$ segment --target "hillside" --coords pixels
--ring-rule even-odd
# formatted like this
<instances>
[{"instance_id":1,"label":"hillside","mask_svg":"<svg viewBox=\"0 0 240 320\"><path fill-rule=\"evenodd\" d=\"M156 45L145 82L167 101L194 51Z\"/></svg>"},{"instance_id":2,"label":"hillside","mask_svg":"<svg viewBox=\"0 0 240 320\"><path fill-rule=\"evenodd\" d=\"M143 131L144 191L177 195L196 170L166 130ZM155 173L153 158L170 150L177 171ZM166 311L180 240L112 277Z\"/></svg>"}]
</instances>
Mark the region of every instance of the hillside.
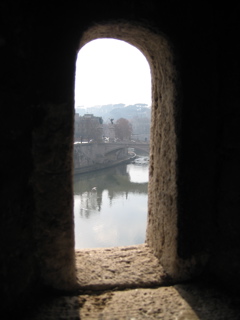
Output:
<instances>
[{"instance_id":1,"label":"hillside","mask_svg":"<svg viewBox=\"0 0 240 320\"><path fill-rule=\"evenodd\" d=\"M149 118L150 120L151 114L151 109L147 104L137 103L139 104L130 105L120 104L122 103L118 104L111 104L86 108L84 108L78 107L74 110L81 116L87 113L93 114L98 117L102 117L105 123L109 121L110 117L116 120L120 118L125 118L129 120L131 120L137 117L138 118Z\"/></svg>"}]
</instances>

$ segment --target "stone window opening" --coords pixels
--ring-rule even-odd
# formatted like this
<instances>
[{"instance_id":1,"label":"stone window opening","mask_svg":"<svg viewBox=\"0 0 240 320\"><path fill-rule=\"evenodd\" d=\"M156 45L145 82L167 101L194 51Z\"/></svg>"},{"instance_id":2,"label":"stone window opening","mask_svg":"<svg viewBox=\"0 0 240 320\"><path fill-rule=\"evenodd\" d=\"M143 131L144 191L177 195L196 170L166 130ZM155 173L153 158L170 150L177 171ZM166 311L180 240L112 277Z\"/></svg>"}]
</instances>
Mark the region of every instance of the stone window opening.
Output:
<instances>
[{"instance_id":1,"label":"stone window opening","mask_svg":"<svg viewBox=\"0 0 240 320\"><path fill-rule=\"evenodd\" d=\"M149 180L148 195L148 219L145 244L133 246L98 249L83 249L75 251L78 282L81 288L86 289L100 290L116 288L126 288L155 286L169 283L171 279L184 277L184 269L177 257L177 199L176 176L176 162L177 158L174 110L175 88L174 84L175 72L173 65L173 57L167 40L161 35L153 32L142 26L137 26L126 23L112 23L93 26L84 33L80 42L79 50L87 43L93 40L101 38L111 38L124 41L138 48L145 56L150 66L152 82L152 103Z\"/></svg>"},{"instance_id":2,"label":"stone window opening","mask_svg":"<svg viewBox=\"0 0 240 320\"><path fill-rule=\"evenodd\" d=\"M148 194L148 218L145 244L121 248L75 251L74 244L74 235L72 175L73 167L73 108L66 104L56 105L52 104L44 105L46 112L43 125L36 128L33 137L34 146L33 153L36 168L33 179L35 185L37 238L41 244L36 254L41 258L41 273L45 285L57 289L70 291L76 288L93 288L134 287L156 285L171 281L178 281L190 278L194 272L194 268L202 262L202 256L185 259L179 258L178 251L177 173L177 146L176 117L179 113L175 112L175 102L176 90L175 85L176 73L174 65L174 57L169 42L163 35L154 32L143 26L122 22L95 25L84 32L80 40L78 51L89 41L100 38L111 38L125 41L139 49L145 56L150 66L152 83L152 101L150 143L150 160ZM51 224L51 232L48 231Z\"/></svg>"}]
</instances>

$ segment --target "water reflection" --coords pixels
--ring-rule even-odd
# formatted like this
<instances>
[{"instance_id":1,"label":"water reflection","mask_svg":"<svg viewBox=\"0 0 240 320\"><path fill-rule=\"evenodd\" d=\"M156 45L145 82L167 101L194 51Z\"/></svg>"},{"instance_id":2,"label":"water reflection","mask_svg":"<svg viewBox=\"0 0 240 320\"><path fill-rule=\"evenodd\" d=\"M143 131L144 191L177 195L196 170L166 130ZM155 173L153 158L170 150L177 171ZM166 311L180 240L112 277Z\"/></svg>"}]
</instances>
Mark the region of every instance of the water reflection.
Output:
<instances>
[{"instance_id":1,"label":"water reflection","mask_svg":"<svg viewBox=\"0 0 240 320\"><path fill-rule=\"evenodd\" d=\"M80 175L74 177L74 204L75 226L75 248L89 248L119 246L143 243L145 240L147 213L147 199L148 177L148 165L142 165L130 164L116 167L101 171Z\"/></svg>"}]
</instances>

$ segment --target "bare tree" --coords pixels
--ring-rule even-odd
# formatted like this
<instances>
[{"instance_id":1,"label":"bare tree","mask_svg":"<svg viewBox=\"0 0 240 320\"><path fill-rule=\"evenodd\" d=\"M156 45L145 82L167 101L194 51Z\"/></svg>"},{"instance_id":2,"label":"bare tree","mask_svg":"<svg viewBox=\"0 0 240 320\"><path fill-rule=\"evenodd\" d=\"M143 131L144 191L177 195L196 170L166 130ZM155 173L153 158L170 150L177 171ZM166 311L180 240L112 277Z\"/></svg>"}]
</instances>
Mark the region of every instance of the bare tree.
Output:
<instances>
[{"instance_id":1,"label":"bare tree","mask_svg":"<svg viewBox=\"0 0 240 320\"><path fill-rule=\"evenodd\" d=\"M132 126L130 122L128 120L124 118L121 118L117 120L115 124L115 134L116 138L120 139L121 140L127 139L131 139L132 131Z\"/></svg>"}]
</instances>

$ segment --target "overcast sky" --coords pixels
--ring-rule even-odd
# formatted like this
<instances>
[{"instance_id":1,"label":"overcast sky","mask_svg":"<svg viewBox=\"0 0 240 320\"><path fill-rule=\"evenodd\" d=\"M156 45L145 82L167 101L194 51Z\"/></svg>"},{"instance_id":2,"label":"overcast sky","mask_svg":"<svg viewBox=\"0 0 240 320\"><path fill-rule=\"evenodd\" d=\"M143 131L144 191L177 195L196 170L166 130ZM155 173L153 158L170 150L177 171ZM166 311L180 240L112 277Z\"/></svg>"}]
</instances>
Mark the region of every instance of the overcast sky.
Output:
<instances>
[{"instance_id":1,"label":"overcast sky","mask_svg":"<svg viewBox=\"0 0 240 320\"><path fill-rule=\"evenodd\" d=\"M75 93L75 107L83 106L88 107L99 105L123 103L127 105L129 104L144 103L151 105L151 78L149 65L144 55L135 47L123 41L111 39L97 39L86 44L79 52L76 64Z\"/></svg>"}]
</instances>

